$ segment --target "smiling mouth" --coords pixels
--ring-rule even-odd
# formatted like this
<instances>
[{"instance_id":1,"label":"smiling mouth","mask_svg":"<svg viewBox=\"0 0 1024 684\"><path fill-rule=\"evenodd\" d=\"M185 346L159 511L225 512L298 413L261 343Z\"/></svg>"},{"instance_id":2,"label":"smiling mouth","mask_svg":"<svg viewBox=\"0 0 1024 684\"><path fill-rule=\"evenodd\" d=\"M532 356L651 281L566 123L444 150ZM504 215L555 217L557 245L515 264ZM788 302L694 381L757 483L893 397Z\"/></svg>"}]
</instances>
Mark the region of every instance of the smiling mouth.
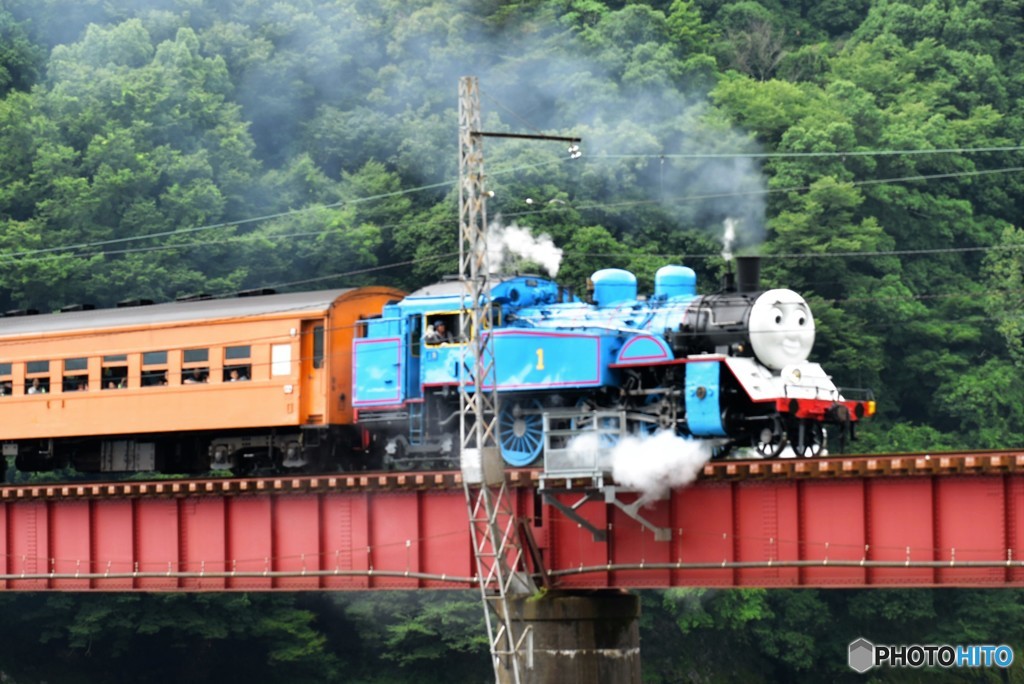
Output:
<instances>
[{"instance_id":1,"label":"smiling mouth","mask_svg":"<svg viewBox=\"0 0 1024 684\"><path fill-rule=\"evenodd\" d=\"M793 354L801 352L801 346L799 340L790 339L786 339L782 341L782 348L788 353Z\"/></svg>"}]
</instances>

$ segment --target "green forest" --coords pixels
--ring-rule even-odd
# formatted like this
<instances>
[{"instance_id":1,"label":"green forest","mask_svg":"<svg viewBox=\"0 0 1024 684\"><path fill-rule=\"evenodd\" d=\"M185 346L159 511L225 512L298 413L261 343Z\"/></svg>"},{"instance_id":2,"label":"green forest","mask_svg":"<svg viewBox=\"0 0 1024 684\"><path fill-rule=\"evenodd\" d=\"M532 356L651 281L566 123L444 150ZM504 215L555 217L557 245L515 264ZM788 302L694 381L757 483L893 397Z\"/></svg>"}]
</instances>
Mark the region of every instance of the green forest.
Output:
<instances>
[{"instance_id":1,"label":"green forest","mask_svg":"<svg viewBox=\"0 0 1024 684\"><path fill-rule=\"evenodd\" d=\"M818 332L814 356L841 386L871 388L879 410L851 447L866 452L1018 447L1024 444L1024 238L1017 213L1024 200L1024 0L660 0L2 0L0 18L0 309L52 311L77 302L107 307L127 297L165 301L202 292L220 296L255 287L285 291L382 283L410 290L458 270L458 80L478 77L485 130L580 137L582 156L573 159L562 142L489 139L485 146L489 219L547 236L564 252L557 278L583 293L589 273L612 265L636 272L643 293L664 263L694 267L702 293L717 290L725 268L724 225L736 224L736 252L762 255L764 283L801 292L812 305ZM492 677L476 594L133 596L1 595L0 678L18 682L314 682L488 681ZM801 591L675 591L645 594L642 639L646 682L832 680L849 678L844 648L859 635L893 643L1009 643L1024 657L1019 591ZM910 670L874 673L875 681L925 681L937 673ZM994 671L950 672L948 681L1002 681ZM536 271L540 265L522 259L508 267Z\"/></svg>"}]
</instances>

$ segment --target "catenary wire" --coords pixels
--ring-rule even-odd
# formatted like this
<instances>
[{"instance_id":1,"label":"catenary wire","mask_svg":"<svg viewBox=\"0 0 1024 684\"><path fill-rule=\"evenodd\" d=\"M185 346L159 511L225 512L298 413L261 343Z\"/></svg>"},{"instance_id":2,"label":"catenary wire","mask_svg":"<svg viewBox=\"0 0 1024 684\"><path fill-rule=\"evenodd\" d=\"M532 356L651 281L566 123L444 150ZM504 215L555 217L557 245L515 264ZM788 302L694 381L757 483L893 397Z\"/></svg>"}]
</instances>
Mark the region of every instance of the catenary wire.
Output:
<instances>
[{"instance_id":1,"label":"catenary wire","mask_svg":"<svg viewBox=\"0 0 1024 684\"><path fill-rule=\"evenodd\" d=\"M184 235L266 221L309 212L395 197L455 185L458 181L451 180L396 191L259 216L142 235L34 249L0 255L0 260L10 260L64 251L88 249L145 240ZM838 157L874 154L925 154L1006 151L1024 150L1023 146L1003 148L953 148L938 150L895 150L822 153L722 153L722 157L765 156L829 156ZM1022 171L1024 167L1007 167L999 169L968 171L846 182L855 186L985 175ZM674 198L672 203L694 202L706 200L805 191L809 186L786 187L742 192L717 193ZM616 203L598 203L576 206L576 210L583 210L663 203L663 200L635 200ZM500 175L563 162L568 160L550 160L536 164L524 165L493 171L489 175ZM660 158L668 155L604 155L593 158ZM150 250L187 248L191 243L179 245L153 246ZM522 216L540 212L535 210L504 214L508 216Z\"/></svg>"}]
</instances>

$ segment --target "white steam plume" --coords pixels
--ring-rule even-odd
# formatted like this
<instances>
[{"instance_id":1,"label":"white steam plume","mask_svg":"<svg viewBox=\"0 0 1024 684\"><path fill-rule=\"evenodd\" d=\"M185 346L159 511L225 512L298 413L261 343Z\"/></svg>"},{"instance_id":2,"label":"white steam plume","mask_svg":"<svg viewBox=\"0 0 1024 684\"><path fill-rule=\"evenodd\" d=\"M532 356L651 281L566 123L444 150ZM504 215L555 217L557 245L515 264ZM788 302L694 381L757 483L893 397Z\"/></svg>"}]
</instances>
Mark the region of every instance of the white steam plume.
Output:
<instances>
[{"instance_id":1,"label":"white steam plume","mask_svg":"<svg viewBox=\"0 0 1024 684\"><path fill-rule=\"evenodd\" d=\"M488 234L489 265L492 272L514 270L515 257L527 259L542 266L552 278L557 276L564 250L555 246L551 237L546 232L534 237L528 227L521 227L514 223L504 227L495 220L489 225Z\"/></svg>"},{"instance_id":2,"label":"white steam plume","mask_svg":"<svg viewBox=\"0 0 1024 684\"><path fill-rule=\"evenodd\" d=\"M668 430L661 430L652 435L642 436L628 435L623 437L612 447L610 465L613 478L617 484L636 489L641 492L640 502L645 503L665 498L671 489L684 486L693 482L712 455L713 444L705 440L685 439ZM602 436L595 432L588 432L574 438L568 446L569 455L576 463L595 463Z\"/></svg>"},{"instance_id":3,"label":"white steam plume","mask_svg":"<svg viewBox=\"0 0 1024 684\"><path fill-rule=\"evenodd\" d=\"M736 219L728 217L724 221L723 248L721 255L726 262L732 261L733 256L732 248L736 240Z\"/></svg>"}]
</instances>

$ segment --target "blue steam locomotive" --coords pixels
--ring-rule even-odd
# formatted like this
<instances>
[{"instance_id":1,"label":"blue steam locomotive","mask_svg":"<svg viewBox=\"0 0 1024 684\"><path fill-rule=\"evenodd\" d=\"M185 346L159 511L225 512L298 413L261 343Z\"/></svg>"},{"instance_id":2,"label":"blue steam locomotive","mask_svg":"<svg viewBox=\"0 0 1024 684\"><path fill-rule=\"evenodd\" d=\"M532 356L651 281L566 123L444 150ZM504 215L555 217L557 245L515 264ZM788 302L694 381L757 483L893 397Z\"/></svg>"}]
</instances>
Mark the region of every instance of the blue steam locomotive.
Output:
<instances>
[{"instance_id":1,"label":"blue steam locomotive","mask_svg":"<svg viewBox=\"0 0 1024 684\"><path fill-rule=\"evenodd\" d=\"M584 303L551 280L533 275L495 279L490 288L493 372L483 385L499 394L499 440L504 461L515 467L536 462L543 448L543 411L558 407L578 410L583 422L588 412L611 409L623 410L632 431L642 434L669 429L680 435L715 440L721 454L735 447L750 447L766 458L779 456L788 445L799 456L816 456L825 449L829 425L837 428L841 439L852 436L854 423L873 414L876 407L868 392L855 399L835 386L819 364L807 361L814 341L814 321L805 299L789 289L759 289L759 262L753 258L739 258L735 278L730 274L716 294L697 295L695 271L684 266L668 265L657 271L653 295L638 299L635 275L621 269L604 269L592 275L592 303ZM352 406L386 467L448 466L458 461L460 381L471 377L463 347L477 331L460 329L460 313L465 297L462 283L452 280L431 285L385 307L380 317L365 321L363 333L354 341Z\"/></svg>"}]
</instances>

